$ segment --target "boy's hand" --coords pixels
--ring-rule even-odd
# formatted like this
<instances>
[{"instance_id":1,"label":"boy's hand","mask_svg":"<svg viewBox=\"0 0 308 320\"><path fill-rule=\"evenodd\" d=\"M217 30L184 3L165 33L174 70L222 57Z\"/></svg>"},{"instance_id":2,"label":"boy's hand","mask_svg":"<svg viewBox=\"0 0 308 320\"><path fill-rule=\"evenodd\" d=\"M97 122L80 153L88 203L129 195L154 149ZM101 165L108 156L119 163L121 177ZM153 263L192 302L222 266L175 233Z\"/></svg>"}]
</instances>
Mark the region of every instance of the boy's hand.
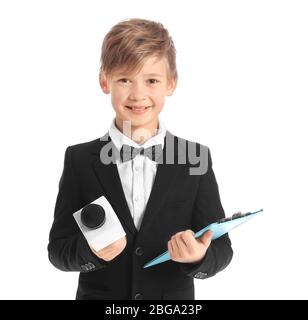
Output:
<instances>
[{"instance_id":1,"label":"boy's hand","mask_svg":"<svg viewBox=\"0 0 308 320\"><path fill-rule=\"evenodd\" d=\"M170 241L168 241L168 249L170 256L173 261L185 263L193 263L201 261L204 257L209 246L211 242L212 232L209 230L198 239L194 238L194 232L191 230L187 230L185 231L179 232L172 236Z\"/></svg>"},{"instance_id":2,"label":"boy's hand","mask_svg":"<svg viewBox=\"0 0 308 320\"><path fill-rule=\"evenodd\" d=\"M95 251L92 247L91 249L95 255L102 259L106 261L109 261L113 259L117 256L123 251L126 246L127 243L126 236L123 237L104 248L99 251Z\"/></svg>"}]
</instances>

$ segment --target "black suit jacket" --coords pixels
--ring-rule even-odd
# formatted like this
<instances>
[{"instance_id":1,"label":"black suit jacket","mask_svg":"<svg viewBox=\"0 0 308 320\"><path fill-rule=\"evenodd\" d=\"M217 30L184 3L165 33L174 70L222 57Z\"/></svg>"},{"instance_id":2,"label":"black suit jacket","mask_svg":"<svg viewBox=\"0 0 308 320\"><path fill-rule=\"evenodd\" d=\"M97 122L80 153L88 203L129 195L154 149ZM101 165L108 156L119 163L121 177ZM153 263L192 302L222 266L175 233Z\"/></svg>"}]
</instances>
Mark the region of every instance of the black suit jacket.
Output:
<instances>
[{"instance_id":1,"label":"black suit jacket","mask_svg":"<svg viewBox=\"0 0 308 320\"><path fill-rule=\"evenodd\" d=\"M59 184L59 191L55 205L54 220L50 233L48 248L50 262L57 268L64 271L76 271L80 272L76 299L194 299L194 278L202 279L210 277L225 268L231 260L233 253L228 234L212 242L203 260L198 263L179 263L171 260L144 270L143 265L167 249L167 243L173 234L191 228L195 233L205 226L225 216L221 203L218 188L212 167L211 155L208 151L208 169L203 175L190 175L189 169L197 165L192 163L176 164L158 163L157 172L139 232L135 226L125 198L116 163L103 164L100 158L100 150L110 139L107 133L108 141L99 139L68 147L65 153L64 168ZM120 255L108 262L100 259L92 253L72 214L103 195L106 197L117 214L126 233L127 245ZM176 159L178 154L188 152L182 146L196 146L200 150L209 150L205 146L176 137L167 130L167 136L175 139L173 153ZM166 157L166 146L162 156Z\"/></svg>"}]
</instances>

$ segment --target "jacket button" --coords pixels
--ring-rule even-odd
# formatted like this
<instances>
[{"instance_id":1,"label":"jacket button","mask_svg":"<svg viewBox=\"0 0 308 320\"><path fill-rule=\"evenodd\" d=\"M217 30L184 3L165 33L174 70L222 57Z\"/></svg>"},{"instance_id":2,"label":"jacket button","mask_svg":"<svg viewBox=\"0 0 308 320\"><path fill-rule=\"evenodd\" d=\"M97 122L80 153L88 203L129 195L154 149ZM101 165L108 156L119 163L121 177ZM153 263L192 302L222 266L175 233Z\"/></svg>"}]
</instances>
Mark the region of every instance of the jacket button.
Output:
<instances>
[{"instance_id":1,"label":"jacket button","mask_svg":"<svg viewBox=\"0 0 308 320\"><path fill-rule=\"evenodd\" d=\"M81 265L82 272L83 271L85 272L88 271L88 266L86 265Z\"/></svg>"},{"instance_id":2,"label":"jacket button","mask_svg":"<svg viewBox=\"0 0 308 320\"><path fill-rule=\"evenodd\" d=\"M89 262L88 265L90 269L90 270L94 270L95 269L95 265L93 263Z\"/></svg>"},{"instance_id":3,"label":"jacket button","mask_svg":"<svg viewBox=\"0 0 308 320\"><path fill-rule=\"evenodd\" d=\"M138 249L137 247L135 251L136 255L140 256L143 255L143 249L140 247L138 247Z\"/></svg>"},{"instance_id":4,"label":"jacket button","mask_svg":"<svg viewBox=\"0 0 308 320\"><path fill-rule=\"evenodd\" d=\"M142 294L138 293L135 295L135 300L142 300L143 298Z\"/></svg>"}]
</instances>

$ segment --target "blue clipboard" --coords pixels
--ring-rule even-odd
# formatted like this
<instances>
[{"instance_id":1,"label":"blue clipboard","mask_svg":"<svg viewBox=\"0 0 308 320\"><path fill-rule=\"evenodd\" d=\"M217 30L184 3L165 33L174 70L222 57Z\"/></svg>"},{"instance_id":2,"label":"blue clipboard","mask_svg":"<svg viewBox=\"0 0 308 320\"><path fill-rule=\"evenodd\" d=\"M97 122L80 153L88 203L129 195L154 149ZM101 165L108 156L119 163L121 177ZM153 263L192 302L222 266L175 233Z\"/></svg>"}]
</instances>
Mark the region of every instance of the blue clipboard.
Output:
<instances>
[{"instance_id":1,"label":"blue clipboard","mask_svg":"<svg viewBox=\"0 0 308 320\"><path fill-rule=\"evenodd\" d=\"M243 214L239 213L235 214L231 217L225 218L211 224L206 227L195 233L194 237L197 238L203 235L206 231L211 230L213 234L212 236L212 240L216 239L227 233L233 229L249 220L254 216L259 213L263 211L263 209L254 212L250 212ZM161 263L167 261L171 259L170 255L168 251L167 251L145 264L143 268L147 268Z\"/></svg>"}]
</instances>

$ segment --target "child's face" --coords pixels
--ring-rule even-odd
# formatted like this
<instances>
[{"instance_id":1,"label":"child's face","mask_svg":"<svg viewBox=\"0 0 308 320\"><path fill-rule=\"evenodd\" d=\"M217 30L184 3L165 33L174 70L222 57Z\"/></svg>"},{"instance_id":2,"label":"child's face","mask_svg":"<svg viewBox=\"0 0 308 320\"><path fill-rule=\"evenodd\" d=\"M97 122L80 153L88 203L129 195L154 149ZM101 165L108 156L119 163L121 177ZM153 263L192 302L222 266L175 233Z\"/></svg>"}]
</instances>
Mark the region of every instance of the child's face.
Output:
<instances>
[{"instance_id":1,"label":"child's face","mask_svg":"<svg viewBox=\"0 0 308 320\"><path fill-rule=\"evenodd\" d=\"M108 78L103 74L100 79L100 84L104 93L111 93L111 101L116 114L116 123L122 130L123 126L123 121L131 121L132 127L157 128L158 116L164 106L165 96L172 95L176 87L176 80L168 80L167 75L167 61L164 57L156 62L156 57L149 57L144 63L141 69L136 74L123 74L121 70L113 72Z\"/></svg>"}]
</instances>

